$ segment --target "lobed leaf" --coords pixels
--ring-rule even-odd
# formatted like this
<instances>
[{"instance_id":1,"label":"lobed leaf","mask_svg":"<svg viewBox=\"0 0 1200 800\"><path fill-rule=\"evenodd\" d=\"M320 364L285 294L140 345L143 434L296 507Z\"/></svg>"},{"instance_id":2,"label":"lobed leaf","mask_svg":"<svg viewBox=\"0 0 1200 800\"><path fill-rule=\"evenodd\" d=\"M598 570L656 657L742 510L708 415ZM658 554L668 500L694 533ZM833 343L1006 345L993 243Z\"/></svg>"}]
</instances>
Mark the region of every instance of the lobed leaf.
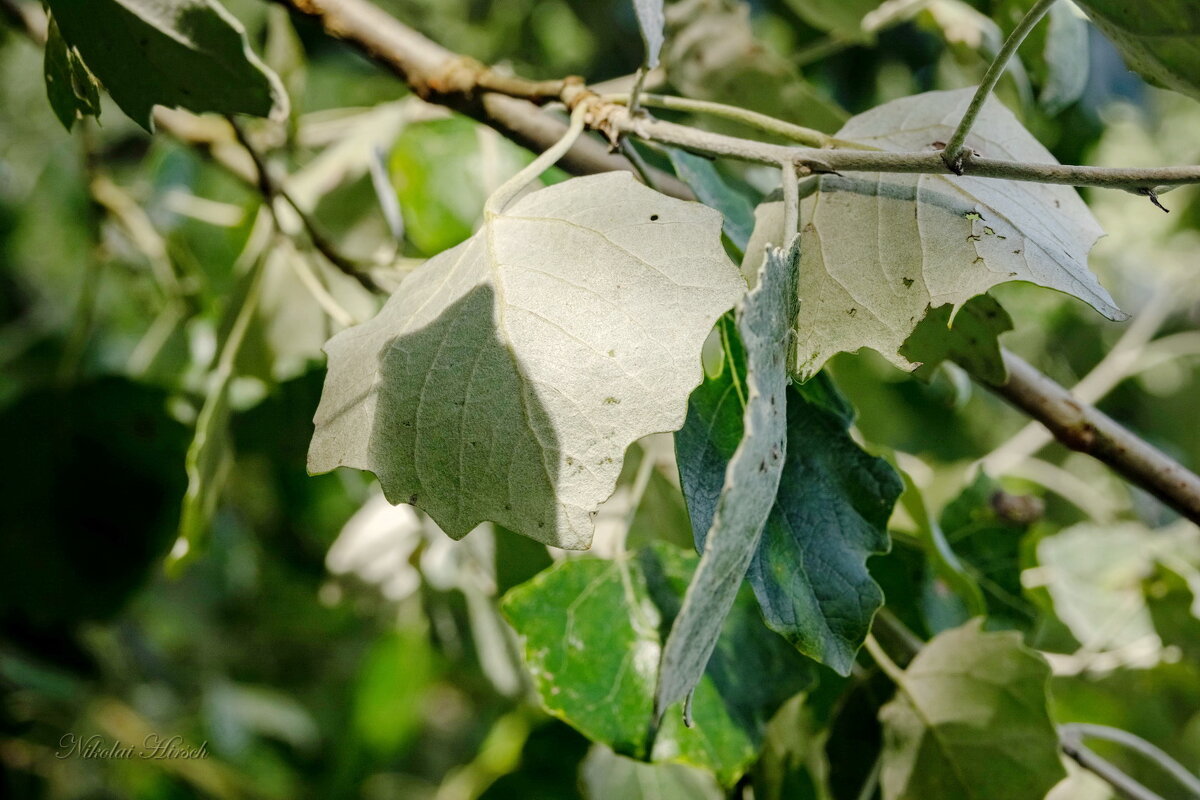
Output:
<instances>
[{"instance_id":1,"label":"lobed leaf","mask_svg":"<svg viewBox=\"0 0 1200 800\"><path fill-rule=\"evenodd\" d=\"M884 597L864 565L869 555L889 549L886 524L902 486L889 464L862 451L849 435L852 411L823 374L806 384L792 387L787 392L787 453L777 495L747 574L768 625L793 643L801 652L846 675ZM726 336L726 369L692 393L686 425L675 435L681 481L699 548L712 521L727 463L742 434L741 409L737 387L745 368L737 341Z\"/></svg>"},{"instance_id":2,"label":"lobed leaf","mask_svg":"<svg viewBox=\"0 0 1200 800\"><path fill-rule=\"evenodd\" d=\"M897 694L879 713L884 730L881 782L884 800L923 800L927 798L961 798L965 800L1026 800L1043 797L1066 774L1058 757L1058 737L1047 710L1046 689L1051 670L1038 654L1022 645L1018 633L984 633L981 620L974 620L930 640L900 677Z\"/></svg>"},{"instance_id":3,"label":"lobed leaf","mask_svg":"<svg viewBox=\"0 0 1200 800\"><path fill-rule=\"evenodd\" d=\"M673 621L698 560L696 556L661 542L612 561L586 557L566 560L510 591L502 600L502 611L522 638L524 655L541 702L549 713L567 722L589 738L635 759L684 763L709 769L726 785L732 783L757 756L767 722L784 701L813 683L811 665L780 639L764 632L748 589L739 594L693 698L694 727L688 729L677 715L668 715L652 737L654 693L662 637Z\"/></svg>"},{"instance_id":4,"label":"lobed leaf","mask_svg":"<svg viewBox=\"0 0 1200 800\"><path fill-rule=\"evenodd\" d=\"M314 474L346 465L375 472L390 502L408 502L425 510L451 537L462 538L481 521L490 520L544 542L574 550L590 546L595 508L612 493L627 446L644 435L677 429L683 422L687 394L701 379L700 349L715 320L735 302L745 285L719 245L720 215L704 206L668 198L635 182L629 174L606 174L571 180L530 194L490 217L470 240L430 260L410 274L378 315L333 337L328 343L329 369L310 450L309 467Z\"/></svg>"},{"instance_id":5,"label":"lobed leaf","mask_svg":"<svg viewBox=\"0 0 1200 800\"><path fill-rule=\"evenodd\" d=\"M898 351L930 309L949 304L954 311L974 297L1005 281L1022 280L1077 296L1111 319L1125 318L1087 267L1087 255L1102 231L1076 192L1068 187L953 175L859 173L820 176L818 189L801 202L802 250L796 367L802 377L813 376L834 353L871 347L905 370L914 365ZM971 88L947 92L931 92L890 102L852 118L837 136L888 151L932 150L948 139L974 93ZM1037 163L1054 163L1053 157L997 100L988 100L966 144L981 155ZM781 225L782 206L758 213L760 224Z\"/></svg>"}]
</instances>

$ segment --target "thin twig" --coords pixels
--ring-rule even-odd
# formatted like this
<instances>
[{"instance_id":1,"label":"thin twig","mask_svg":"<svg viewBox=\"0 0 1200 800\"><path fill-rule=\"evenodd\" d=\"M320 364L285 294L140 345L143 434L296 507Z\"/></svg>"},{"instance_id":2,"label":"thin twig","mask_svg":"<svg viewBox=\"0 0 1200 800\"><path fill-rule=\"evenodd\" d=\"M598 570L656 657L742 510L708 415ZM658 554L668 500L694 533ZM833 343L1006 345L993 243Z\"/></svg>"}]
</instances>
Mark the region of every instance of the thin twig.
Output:
<instances>
[{"instance_id":1,"label":"thin twig","mask_svg":"<svg viewBox=\"0 0 1200 800\"><path fill-rule=\"evenodd\" d=\"M381 287L359 264L338 252L337 248L321 233L309 215L282 185L275 181L264 158L250 142L243 128L230 117L229 121L239 142L254 161L257 174L257 185L267 207L274 214L274 201L278 198L283 199L295 212L315 249L331 264L341 272L354 279L368 291L381 292Z\"/></svg>"},{"instance_id":2,"label":"thin twig","mask_svg":"<svg viewBox=\"0 0 1200 800\"><path fill-rule=\"evenodd\" d=\"M904 672L888 655L872 634L868 634L864 642L864 646L872 658L880 668L898 688L903 688L904 682Z\"/></svg>"},{"instance_id":3,"label":"thin twig","mask_svg":"<svg viewBox=\"0 0 1200 800\"><path fill-rule=\"evenodd\" d=\"M1059 726L1060 737L1080 741L1086 738L1100 739L1121 745L1137 752L1153 762L1189 792L1194 798L1200 798L1200 780L1167 753L1148 741L1130 732L1109 726L1085 723L1067 723Z\"/></svg>"},{"instance_id":4,"label":"thin twig","mask_svg":"<svg viewBox=\"0 0 1200 800\"><path fill-rule=\"evenodd\" d=\"M1036 25L1049 10L1056 0L1040 0L1029 10L1006 40L986 72L957 128L948 140L942 155L945 164L954 172L958 172L962 162L965 140L990 94L997 84L1020 45Z\"/></svg>"},{"instance_id":5,"label":"thin twig","mask_svg":"<svg viewBox=\"0 0 1200 800\"><path fill-rule=\"evenodd\" d=\"M652 108L659 108L708 115L737 122L754 129L777 135L792 141L812 147L827 147L842 146L862 148L855 143L842 141L820 131L791 123L762 113L720 103L668 95L642 93L640 97L641 105ZM630 93L614 93L601 96L601 101L615 104L628 105L630 101Z\"/></svg>"},{"instance_id":6,"label":"thin twig","mask_svg":"<svg viewBox=\"0 0 1200 800\"><path fill-rule=\"evenodd\" d=\"M1060 746L1063 752L1082 767L1096 775L1110 785L1124 800L1166 800L1161 796L1150 790L1083 744L1078 735L1071 735L1060 728Z\"/></svg>"}]
</instances>

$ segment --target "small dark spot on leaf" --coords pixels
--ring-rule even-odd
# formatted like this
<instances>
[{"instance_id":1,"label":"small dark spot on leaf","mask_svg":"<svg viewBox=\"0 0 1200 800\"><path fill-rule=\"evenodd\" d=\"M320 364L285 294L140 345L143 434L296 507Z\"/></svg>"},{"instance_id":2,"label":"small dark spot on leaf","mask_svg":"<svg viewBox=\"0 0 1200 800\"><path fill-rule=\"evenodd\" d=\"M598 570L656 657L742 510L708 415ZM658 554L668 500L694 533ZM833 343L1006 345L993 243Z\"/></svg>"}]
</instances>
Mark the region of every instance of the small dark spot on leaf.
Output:
<instances>
[{"instance_id":1,"label":"small dark spot on leaf","mask_svg":"<svg viewBox=\"0 0 1200 800\"><path fill-rule=\"evenodd\" d=\"M622 401L615 397L609 396L604 399L604 405L613 405L618 404Z\"/></svg>"},{"instance_id":2,"label":"small dark spot on leaf","mask_svg":"<svg viewBox=\"0 0 1200 800\"><path fill-rule=\"evenodd\" d=\"M976 242L980 241L982 237L979 235L975 235L973 234L966 237L967 241Z\"/></svg>"},{"instance_id":3,"label":"small dark spot on leaf","mask_svg":"<svg viewBox=\"0 0 1200 800\"><path fill-rule=\"evenodd\" d=\"M856 313L857 309L855 308L851 308L846 311L846 313L850 316L854 316Z\"/></svg>"},{"instance_id":4,"label":"small dark spot on leaf","mask_svg":"<svg viewBox=\"0 0 1200 800\"><path fill-rule=\"evenodd\" d=\"M977 256L972 262L972 264L982 263L985 259L981 256Z\"/></svg>"},{"instance_id":5,"label":"small dark spot on leaf","mask_svg":"<svg viewBox=\"0 0 1200 800\"><path fill-rule=\"evenodd\" d=\"M408 499L408 504L415 505L418 501L418 494L412 494Z\"/></svg>"},{"instance_id":6,"label":"small dark spot on leaf","mask_svg":"<svg viewBox=\"0 0 1200 800\"><path fill-rule=\"evenodd\" d=\"M1022 251L1019 249L1017 249L1012 251L1014 255L1015 254L1021 254Z\"/></svg>"},{"instance_id":7,"label":"small dark spot on leaf","mask_svg":"<svg viewBox=\"0 0 1200 800\"><path fill-rule=\"evenodd\" d=\"M654 214L650 216L650 220L652 221L656 221L660 218L658 214Z\"/></svg>"},{"instance_id":8,"label":"small dark spot on leaf","mask_svg":"<svg viewBox=\"0 0 1200 800\"><path fill-rule=\"evenodd\" d=\"M902 281L905 288L909 288L914 284L914 279L906 277L902 279Z\"/></svg>"}]
</instances>

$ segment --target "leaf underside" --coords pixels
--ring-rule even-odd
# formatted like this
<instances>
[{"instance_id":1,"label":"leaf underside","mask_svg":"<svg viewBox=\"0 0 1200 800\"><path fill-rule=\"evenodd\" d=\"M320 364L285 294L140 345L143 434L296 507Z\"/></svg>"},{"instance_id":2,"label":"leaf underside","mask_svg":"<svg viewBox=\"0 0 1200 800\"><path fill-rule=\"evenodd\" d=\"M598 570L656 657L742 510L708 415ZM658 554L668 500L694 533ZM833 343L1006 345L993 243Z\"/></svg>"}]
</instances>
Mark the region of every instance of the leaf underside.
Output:
<instances>
[{"instance_id":1,"label":"leaf underside","mask_svg":"<svg viewBox=\"0 0 1200 800\"><path fill-rule=\"evenodd\" d=\"M724 481L705 540L701 562L664 648L655 702L656 714L661 715L672 704L684 698L701 678L724 621L743 582L777 492L783 468L786 449L786 393L789 382L787 360L791 319L794 315L796 271L800 255L798 241L794 236L790 249L767 248L755 287L744 296L736 311L737 327L745 347L747 366L742 386L745 399L742 422L744 434L725 468Z\"/></svg>"},{"instance_id":2,"label":"leaf underside","mask_svg":"<svg viewBox=\"0 0 1200 800\"><path fill-rule=\"evenodd\" d=\"M414 270L375 318L338 334L326 344L330 365L308 460L312 473L348 466L375 472L389 500L421 506L451 537L461 538L482 521L493 521L543 542L573 550L590 546L595 508L612 493L628 445L647 434L678 429L684 420L687 395L702 379L700 350L713 322L735 302L745 285L720 246L720 214L701 205L668 198L635 182L628 174L607 174L575 179L529 194L489 220L475 236Z\"/></svg>"},{"instance_id":3,"label":"leaf underside","mask_svg":"<svg viewBox=\"0 0 1200 800\"><path fill-rule=\"evenodd\" d=\"M819 188L801 202L802 250L796 367L802 378L814 375L833 354L870 347L904 370L914 366L899 350L929 309L949 305L953 310L999 283L1019 280L1062 291L1084 300L1110 319L1125 318L1087 267L1087 255L1102 231L1077 193L1069 187L951 175L856 173L819 176ZM892 152L932 150L948 139L974 93L972 88L946 92L931 92L890 102L851 119L837 136ZM1037 163L1056 163L1047 150L997 100L988 100L966 144L982 156ZM758 222L778 231L783 215L782 203L758 211Z\"/></svg>"},{"instance_id":4,"label":"leaf underside","mask_svg":"<svg viewBox=\"0 0 1200 800\"><path fill-rule=\"evenodd\" d=\"M895 698L881 709L880 718L885 731L881 781L884 800L923 800L927 798L962 798L966 800L1026 800L1043 797L1066 774L1058 757L1058 737L1047 711L1046 687L1051 670L1042 658L1021 644L1019 633L984 633L979 619L938 635L921 650L905 672Z\"/></svg>"}]
</instances>

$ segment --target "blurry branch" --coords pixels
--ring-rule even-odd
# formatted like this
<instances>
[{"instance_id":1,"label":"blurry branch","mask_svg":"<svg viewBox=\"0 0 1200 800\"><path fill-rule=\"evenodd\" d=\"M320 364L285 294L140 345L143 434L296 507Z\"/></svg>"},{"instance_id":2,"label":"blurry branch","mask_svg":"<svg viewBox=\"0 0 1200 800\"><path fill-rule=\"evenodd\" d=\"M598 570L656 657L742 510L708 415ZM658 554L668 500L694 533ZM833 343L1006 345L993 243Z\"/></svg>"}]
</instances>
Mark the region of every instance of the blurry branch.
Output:
<instances>
[{"instance_id":1,"label":"blurry branch","mask_svg":"<svg viewBox=\"0 0 1200 800\"><path fill-rule=\"evenodd\" d=\"M1040 20L1044 17L1056 0L1040 0L1027 12L1006 40L991 63L975 93L962 119L945 146L942 156L945 164L956 173L960 171L965 151L964 146L966 138L990 94L1004 73L1010 60L1016 53L1020 45Z\"/></svg>"},{"instance_id":2,"label":"blurry branch","mask_svg":"<svg viewBox=\"0 0 1200 800\"><path fill-rule=\"evenodd\" d=\"M1011 352L1004 349L1003 358L1010 379L1003 385L985 385L1040 422L1063 444L1072 449L1092 456L1194 522L1200 523L1200 478L1172 458L1137 436L1097 409L1073 397L1069 391Z\"/></svg>"},{"instance_id":3,"label":"blurry branch","mask_svg":"<svg viewBox=\"0 0 1200 800\"><path fill-rule=\"evenodd\" d=\"M1088 750L1081 742L1086 738L1099 739L1115 743L1134 751L1151 761L1188 792L1189 797L1200 798L1200 780L1193 774L1155 745L1129 732L1108 726L1083 723L1071 723L1059 725L1059 733L1064 751L1075 758L1068 749L1068 745L1078 750ZM1139 797L1156 796L1147 791ZM1080 761L1081 765L1092 768Z\"/></svg>"},{"instance_id":4,"label":"blurry branch","mask_svg":"<svg viewBox=\"0 0 1200 800\"><path fill-rule=\"evenodd\" d=\"M573 81L528 81L500 73L450 51L403 24L371 3L360 0L273 0L297 12L317 19L329 35L343 40L402 79L423 99L450 107L492 127L510 139L539 153L561 139L567 128L563 121L541 110L537 104L559 99L564 85ZM635 169L625 157L609 152L603 143L590 139L580 139L563 158L559 165L570 173L581 174ZM691 193L683 183L665 173L655 179L661 191L691 199Z\"/></svg>"},{"instance_id":5,"label":"blurry branch","mask_svg":"<svg viewBox=\"0 0 1200 800\"><path fill-rule=\"evenodd\" d=\"M1169 282L1160 287L1099 363L1071 389L1072 396L1081 403L1095 404L1124 380L1138 371L1154 338L1173 310L1176 302L1177 288ZM1031 422L1017 434L982 459L980 463L989 474L998 475L1007 472L1051 442L1053 438L1047 430Z\"/></svg>"},{"instance_id":6,"label":"blurry branch","mask_svg":"<svg viewBox=\"0 0 1200 800\"><path fill-rule=\"evenodd\" d=\"M1126 800L1165 800L1162 796L1152 791L1107 760L1097 754L1083 743L1084 738L1097 738L1120 744L1138 752L1152 761L1187 790L1187 797L1200 798L1200 781L1163 751L1150 743L1128 732L1106 726L1076 723L1060 725L1058 729L1061 749L1063 753L1110 785L1118 795Z\"/></svg>"},{"instance_id":7,"label":"blurry branch","mask_svg":"<svg viewBox=\"0 0 1200 800\"><path fill-rule=\"evenodd\" d=\"M256 174L256 184L267 207L274 217L276 199L282 199L294 210L313 246L326 260L344 274L354 279L367 290L375 292L382 291L377 282L368 274L366 265L361 265L340 253L316 226L308 213L281 184L275 181L264 158L249 140L241 126L230 117L229 122L238 141L253 160Z\"/></svg>"}]
</instances>

